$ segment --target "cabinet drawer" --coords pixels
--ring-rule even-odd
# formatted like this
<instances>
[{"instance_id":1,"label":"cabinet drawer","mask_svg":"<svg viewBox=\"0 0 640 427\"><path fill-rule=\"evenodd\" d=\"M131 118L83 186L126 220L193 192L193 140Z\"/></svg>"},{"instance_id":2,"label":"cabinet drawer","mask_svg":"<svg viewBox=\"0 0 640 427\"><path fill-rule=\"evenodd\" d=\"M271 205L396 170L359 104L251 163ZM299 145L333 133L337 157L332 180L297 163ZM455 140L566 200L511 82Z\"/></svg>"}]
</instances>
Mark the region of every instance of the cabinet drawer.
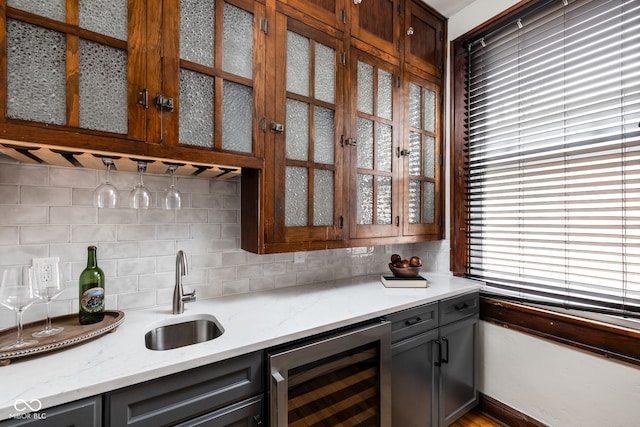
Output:
<instances>
[{"instance_id":1,"label":"cabinet drawer","mask_svg":"<svg viewBox=\"0 0 640 427\"><path fill-rule=\"evenodd\" d=\"M109 426L143 426L156 427L176 424L181 421L190 419L262 392L264 388L263 376L263 352L256 352L206 366L193 369L107 393L105 399L105 417Z\"/></svg>"},{"instance_id":2,"label":"cabinet drawer","mask_svg":"<svg viewBox=\"0 0 640 427\"><path fill-rule=\"evenodd\" d=\"M434 328L438 327L438 304L435 302L388 315L387 319L392 322L392 342L394 342L423 333Z\"/></svg>"},{"instance_id":3,"label":"cabinet drawer","mask_svg":"<svg viewBox=\"0 0 640 427\"><path fill-rule=\"evenodd\" d=\"M467 294L440 301L440 325L444 325L461 319L479 314L479 292L474 292L476 293Z\"/></svg>"}]
</instances>

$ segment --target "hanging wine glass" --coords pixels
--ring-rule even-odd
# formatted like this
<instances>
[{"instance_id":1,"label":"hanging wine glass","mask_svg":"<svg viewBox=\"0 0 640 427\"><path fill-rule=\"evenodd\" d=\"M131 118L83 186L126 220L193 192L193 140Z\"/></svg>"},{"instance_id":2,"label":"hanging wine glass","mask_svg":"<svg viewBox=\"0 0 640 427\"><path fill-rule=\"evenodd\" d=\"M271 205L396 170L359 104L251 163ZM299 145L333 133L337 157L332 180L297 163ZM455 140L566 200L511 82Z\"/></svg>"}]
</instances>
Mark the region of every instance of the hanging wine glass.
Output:
<instances>
[{"instance_id":1,"label":"hanging wine glass","mask_svg":"<svg viewBox=\"0 0 640 427\"><path fill-rule=\"evenodd\" d=\"M139 180L130 194L129 200L130 202L130 207L136 209L148 209L150 205L151 199L151 195L150 191L146 188L143 182L143 173L146 169L147 162L138 161L138 166Z\"/></svg>"},{"instance_id":2,"label":"hanging wine glass","mask_svg":"<svg viewBox=\"0 0 640 427\"><path fill-rule=\"evenodd\" d=\"M164 209L181 209L181 193L177 188L175 184L175 175L174 173L177 168L177 165L170 165L169 170L171 177L171 186L164 190L162 201L162 205Z\"/></svg>"},{"instance_id":3,"label":"hanging wine glass","mask_svg":"<svg viewBox=\"0 0 640 427\"><path fill-rule=\"evenodd\" d=\"M113 159L104 157L102 160L106 167L105 181L94 190L93 201L94 199L94 206L98 208L116 208L119 200L119 193L116 187L110 183L110 170L113 163Z\"/></svg>"},{"instance_id":4,"label":"hanging wine glass","mask_svg":"<svg viewBox=\"0 0 640 427\"><path fill-rule=\"evenodd\" d=\"M32 269L25 267L16 267L6 269L2 275L2 280L0 284L0 304L16 312L17 334L16 342L0 349L5 350L15 349L37 344L38 340L23 340L23 327L22 316L24 311L36 301L40 299L40 295L37 288L34 284L32 278L33 274Z\"/></svg>"},{"instance_id":5,"label":"hanging wine glass","mask_svg":"<svg viewBox=\"0 0 640 427\"><path fill-rule=\"evenodd\" d=\"M32 336L40 338L54 335L64 330L63 326L53 327L51 317L50 308L52 301L60 295L64 290L64 285L60 280L58 261L57 257L50 263L34 263L32 268L33 274L33 279L39 291L41 298L45 300L47 317L46 320L45 328L39 331L32 333Z\"/></svg>"}]
</instances>

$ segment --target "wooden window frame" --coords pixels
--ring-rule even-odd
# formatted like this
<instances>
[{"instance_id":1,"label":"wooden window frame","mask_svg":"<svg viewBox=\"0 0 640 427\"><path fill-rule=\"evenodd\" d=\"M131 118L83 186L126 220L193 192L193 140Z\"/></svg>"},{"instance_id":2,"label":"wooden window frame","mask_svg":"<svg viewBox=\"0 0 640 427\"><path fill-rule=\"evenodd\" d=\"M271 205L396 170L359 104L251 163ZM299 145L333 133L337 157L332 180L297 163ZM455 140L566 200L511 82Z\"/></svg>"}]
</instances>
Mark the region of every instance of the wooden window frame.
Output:
<instances>
[{"instance_id":1,"label":"wooden window frame","mask_svg":"<svg viewBox=\"0 0 640 427\"><path fill-rule=\"evenodd\" d=\"M640 327L617 325L613 317L603 320L597 320L577 315L573 312L549 309L505 300L498 297L490 297L482 296L480 308L480 319L496 325L525 333L595 354L607 358L640 367ZM479 37L500 21L510 19L536 5L537 0L524 0L478 27L451 42L451 62L450 66L451 96L450 112L451 158L450 230L451 242L450 263L453 274L457 276L465 276L468 257L467 226L465 209L455 209L465 204L465 185L467 178L464 153L465 133L465 77L466 51L464 47L469 40Z\"/></svg>"}]
</instances>

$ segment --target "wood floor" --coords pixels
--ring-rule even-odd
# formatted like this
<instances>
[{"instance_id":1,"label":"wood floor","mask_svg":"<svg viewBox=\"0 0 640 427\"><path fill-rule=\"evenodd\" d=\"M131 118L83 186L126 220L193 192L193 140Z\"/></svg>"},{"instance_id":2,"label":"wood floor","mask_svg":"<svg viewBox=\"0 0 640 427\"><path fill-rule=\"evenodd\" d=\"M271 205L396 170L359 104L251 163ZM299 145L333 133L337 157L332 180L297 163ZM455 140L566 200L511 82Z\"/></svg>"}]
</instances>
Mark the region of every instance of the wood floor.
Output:
<instances>
[{"instance_id":1,"label":"wood floor","mask_svg":"<svg viewBox=\"0 0 640 427\"><path fill-rule=\"evenodd\" d=\"M482 414L478 409L474 409L459 419L449 427L505 427L505 425L499 422L498 422L487 416Z\"/></svg>"}]
</instances>

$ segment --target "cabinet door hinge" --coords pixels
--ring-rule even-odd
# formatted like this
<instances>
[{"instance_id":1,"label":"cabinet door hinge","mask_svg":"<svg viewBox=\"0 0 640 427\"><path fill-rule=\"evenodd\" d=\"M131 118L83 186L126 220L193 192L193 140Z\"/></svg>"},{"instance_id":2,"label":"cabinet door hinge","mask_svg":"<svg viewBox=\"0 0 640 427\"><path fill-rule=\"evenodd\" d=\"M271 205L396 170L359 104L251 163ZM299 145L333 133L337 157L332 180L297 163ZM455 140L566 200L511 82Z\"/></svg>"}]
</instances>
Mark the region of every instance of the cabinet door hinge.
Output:
<instances>
[{"instance_id":1,"label":"cabinet door hinge","mask_svg":"<svg viewBox=\"0 0 640 427\"><path fill-rule=\"evenodd\" d=\"M400 216L396 216L395 220L396 226L398 226L399 228L400 224Z\"/></svg>"},{"instance_id":2,"label":"cabinet door hinge","mask_svg":"<svg viewBox=\"0 0 640 427\"><path fill-rule=\"evenodd\" d=\"M149 107L148 100L148 91L145 87L144 89L138 91L137 98L137 103L141 105L146 109L150 108Z\"/></svg>"},{"instance_id":3,"label":"cabinet door hinge","mask_svg":"<svg viewBox=\"0 0 640 427\"><path fill-rule=\"evenodd\" d=\"M438 162L441 167L443 164L443 156L441 153L438 158Z\"/></svg>"},{"instance_id":4,"label":"cabinet door hinge","mask_svg":"<svg viewBox=\"0 0 640 427\"><path fill-rule=\"evenodd\" d=\"M399 2L397 5L397 15L400 16L401 16L401 5Z\"/></svg>"},{"instance_id":5,"label":"cabinet door hinge","mask_svg":"<svg viewBox=\"0 0 640 427\"><path fill-rule=\"evenodd\" d=\"M441 30L439 33L439 37L440 41L443 41L444 39L444 34Z\"/></svg>"},{"instance_id":6,"label":"cabinet door hinge","mask_svg":"<svg viewBox=\"0 0 640 427\"><path fill-rule=\"evenodd\" d=\"M438 219L438 226L441 227L442 225L442 216L439 216Z\"/></svg>"},{"instance_id":7,"label":"cabinet door hinge","mask_svg":"<svg viewBox=\"0 0 640 427\"><path fill-rule=\"evenodd\" d=\"M268 131L267 130L266 121L266 117L262 117L259 121L259 129L264 132Z\"/></svg>"},{"instance_id":8,"label":"cabinet door hinge","mask_svg":"<svg viewBox=\"0 0 640 427\"><path fill-rule=\"evenodd\" d=\"M439 99L441 106L444 102L444 95L441 93L439 96Z\"/></svg>"},{"instance_id":9,"label":"cabinet door hinge","mask_svg":"<svg viewBox=\"0 0 640 427\"><path fill-rule=\"evenodd\" d=\"M400 76L397 76L396 79L396 85L399 89L401 86L401 80Z\"/></svg>"},{"instance_id":10,"label":"cabinet door hinge","mask_svg":"<svg viewBox=\"0 0 640 427\"><path fill-rule=\"evenodd\" d=\"M341 12L341 18L343 23L346 24L347 20L347 18L346 9L342 9Z\"/></svg>"},{"instance_id":11,"label":"cabinet door hinge","mask_svg":"<svg viewBox=\"0 0 640 427\"><path fill-rule=\"evenodd\" d=\"M399 39L396 43L396 48L399 53L401 49L400 43Z\"/></svg>"},{"instance_id":12,"label":"cabinet door hinge","mask_svg":"<svg viewBox=\"0 0 640 427\"><path fill-rule=\"evenodd\" d=\"M261 17L259 26L260 30L266 34L268 34L268 21L266 18L262 18Z\"/></svg>"},{"instance_id":13,"label":"cabinet door hinge","mask_svg":"<svg viewBox=\"0 0 640 427\"><path fill-rule=\"evenodd\" d=\"M343 66L345 66L347 65L346 52L341 52L340 57L340 61Z\"/></svg>"},{"instance_id":14,"label":"cabinet door hinge","mask_svg":"<svg viewBox=\"0 0 640 427\"><path fill-rule=\"evenodd\" d=\"M344 217L341 215L339 218L339 227L341 230L344 226Z\"/></svg>"}]
</instances>

